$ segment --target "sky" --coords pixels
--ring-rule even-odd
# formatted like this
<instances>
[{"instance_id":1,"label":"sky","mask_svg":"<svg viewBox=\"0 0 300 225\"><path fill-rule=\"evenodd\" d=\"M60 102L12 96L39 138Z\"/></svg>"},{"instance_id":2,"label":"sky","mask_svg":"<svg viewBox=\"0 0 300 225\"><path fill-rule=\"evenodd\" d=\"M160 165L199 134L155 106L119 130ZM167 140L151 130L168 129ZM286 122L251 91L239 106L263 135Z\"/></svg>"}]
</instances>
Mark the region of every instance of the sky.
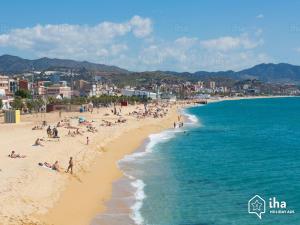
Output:
<instances>
[{"instance_id":1,"label":"sky","mask_svg":"<svg viewBox=\"0 0 300 225\"><path fill-rule=\"evenodd\" d=\"M30 0L11 0L1 2L0 13L0 55L9 54L31 59L45 57L71 59L118 66L133 71L158 70L187 71L191 72L203 70L209 71L230 70L241 70L260 63L279 63L283 62L300 65L300 1L292 0L287 1L235 0L186 0L182 1L160 0L106 0L46 0L42 1Z\"/></svg>"}]
</instances>

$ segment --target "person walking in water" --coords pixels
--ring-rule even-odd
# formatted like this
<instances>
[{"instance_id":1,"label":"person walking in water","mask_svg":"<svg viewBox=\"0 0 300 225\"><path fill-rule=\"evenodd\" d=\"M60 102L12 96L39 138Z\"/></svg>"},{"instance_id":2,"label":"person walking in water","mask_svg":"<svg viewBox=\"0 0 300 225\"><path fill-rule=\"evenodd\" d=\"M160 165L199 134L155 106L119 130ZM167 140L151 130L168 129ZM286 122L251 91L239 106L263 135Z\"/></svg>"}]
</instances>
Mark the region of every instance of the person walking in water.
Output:
<instances>
[{"instance_id":1,"label":"person walking in water","mask_svg":"<svg viewBox=\"0 0 300 225\"><path fill-rule=\"evenodd\" d=\"M73 159L74 158L70 157L69 162L68 169L67 167L66 173L68 173L70 171L71 174L73 174Z\"/></svg>"}]
</instances>

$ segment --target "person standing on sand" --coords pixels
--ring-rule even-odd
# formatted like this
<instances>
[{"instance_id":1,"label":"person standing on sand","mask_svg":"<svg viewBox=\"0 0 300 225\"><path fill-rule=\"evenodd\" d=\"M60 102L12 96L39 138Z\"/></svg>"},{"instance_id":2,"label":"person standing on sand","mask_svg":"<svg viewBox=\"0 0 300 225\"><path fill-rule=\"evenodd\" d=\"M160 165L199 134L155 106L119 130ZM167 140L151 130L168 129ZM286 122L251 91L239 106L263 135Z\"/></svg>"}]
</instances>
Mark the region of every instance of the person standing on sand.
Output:
<instances>
[{"instance_id":1,"label":"person standing on sand","mask_svg":"<svg viewBox=\"0 0 300 225\"><path fill-rule=\"evenodd\" d=\"M71 174L73 174L73 159L74 158L70 157L68 168L67 167L66 173L68 173L70 171Z\"/></svg>"},{"instance_id":2,"label":"person standing on sand","mask_svg":"<svg viewBox=\"0 0 300 225\"><path fill-rule=\"evenodd\" d=\"M89 137L87 137L86 140L86 144L89 145Z\"/></svg>"},{"instance_id":3,"label":"person standing on sand","mask_svg":"<svg viewBox=\"0 0 300 225\"><path fill-rule=\"evenodd\" d=\"M52 133L50 125L49 125L47 129L47 134L49 139L51 137L51 133Z\"/></svg>"}]
</instances>

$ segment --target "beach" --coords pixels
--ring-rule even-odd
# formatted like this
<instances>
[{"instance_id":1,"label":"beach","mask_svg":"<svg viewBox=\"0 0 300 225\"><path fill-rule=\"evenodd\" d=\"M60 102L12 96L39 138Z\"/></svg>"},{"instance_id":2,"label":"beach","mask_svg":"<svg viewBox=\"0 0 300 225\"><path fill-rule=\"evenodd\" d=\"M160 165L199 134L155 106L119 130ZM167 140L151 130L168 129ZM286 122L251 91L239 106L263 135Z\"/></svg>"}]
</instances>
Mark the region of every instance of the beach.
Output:
<instances>
[{"instance_id":1,"label":"beach","mask_svg":"<svg viewBox=\"0 0 300 225\"><path fill-rule=\"evenodd\" d=\"M21 117L22 122L18 124L1 124L0 129L2 153L1 160L1 172L0 199L1 205L0 224L55 224L59 225L70 224L77 225L89 224L95 215L105 210L105 202L111 198L112 183L123 175L117 167L117 161L133 151L152 133L156 133L172 127L178 116L179 105L172 105L156 106L149 104L149 108L154 111L158 108L162 109L161 115L156 118L152 116L141 117L139 112L144 110L144 105L139 105L117 108L121 115L114 115L111 108L102 108L96 109L92 112L77 113L73 112L56 112L40 114L25 115ZM48 138L46 130L47 126L40 130L41 121L47 121L47 125L57 126L58 121L62 121L58 129L59 138ZM81 116L91 124L95 132L89 132L85 125L77 125L71 128L63 122L73 120ZM55 171L43 165L45 161L51 164L58 160L62 172ZM73 157L74 165L74 174L65 173L70 157ZM12 158L8 157L12 150L27 158ZM34 145L37 138L41 138L41 146ZM75 127L80 129L77 135ZM38 125L36 131L31 129ZM89 137L88 145L85 141ZM122 117L121 122L116 122Z\"/></svg>"},{"instance_id":2,"label":"beach","mask_svg":"<svg viewBox=\"0 0 300 225\"><path fill-rule=\"evenodd\" d=\"M119 169L117 163L127 155L135 151L151 135L173 127L174 121L178 121L178 116L182 108L195 105L177 102L172 104L148 105L149 109L153 112L160 109L163 116L141 116L145 105L131 105L124 107L116 106L119 115L113 115L114 107L95 109L91 112L58 112L23 115L21 124L7 124L1 123L0 128L2 155L0 159L1 171L0 200L1 204L0 219L0 224L46 224L63 225L68 224L79 225L90 224L93 218L106 210L107 202L111 199L113 183L124 176L123 172ZM46 126L40 129L42 121L47 121L47 125L57 126L59 120L62 124L57 127L60 138L47 138ZM74 174L65 173L70 156L74 161ZM45 166L44 161L52 165L57 160L61 168L59 173ZM242 98L220 98L207 101L209 103L227 100L238 100ZM7 156L14 150L18 154L27 158L11 158ZM83 117L87 124L78 124L70 126L70 122L74 122ZM36 146L34 141L40 137L42 146ZM122 210L129 214L130 210L127 206ZM87 146L87 136L90 140ZM31 129L37 126L36 130Z\"/></svg>"}]
</instances>

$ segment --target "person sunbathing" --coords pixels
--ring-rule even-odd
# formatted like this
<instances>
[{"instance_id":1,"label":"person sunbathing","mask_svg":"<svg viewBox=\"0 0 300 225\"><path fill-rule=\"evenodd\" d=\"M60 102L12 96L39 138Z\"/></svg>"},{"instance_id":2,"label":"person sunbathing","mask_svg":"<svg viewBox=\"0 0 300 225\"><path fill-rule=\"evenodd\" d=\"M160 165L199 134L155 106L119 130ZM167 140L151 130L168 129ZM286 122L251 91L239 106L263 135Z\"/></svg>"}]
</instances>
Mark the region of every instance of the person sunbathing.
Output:
<instances>
[{"instance_id":1,"label":"person sunbathing","mask_svg":"<svg viewBox=\"0 0 300 225\"><path fill-rule=\"evenodd\" d=\"M44 146L41 141L43 140L39 138L37 138L36 142L35 140L35 145L38 146L42 146L43 147Z\"/></svg>"},{"instance_id":2,"label":"person sunbathing","mask_svg":"<svg viewBox=\"0 0 300 225\"><path fill-rule=\"evenodd\" d=\"M13 158L24 158L27 156L24 155L16 154L15 151L12 151L11 154L8 155L8 157Z\"/></svg>"},{"instance_id":3,"label":"person sunbathing","mask_svg":"<svg viewBox=\"0 0 300 225\"><path fill-rule=\"evenodd\" d=\"M42 130L43 128L39 126L37 126L37 125L33 127L32 130Z\"/></svg>"},{"instance_id":4,"label":"person sunbathing","mask_svg":"<svg viewBox=\"0 0 300 225\"><path fill-rule=\"evenodd\" d=\"M56 172L60 172L60 169L58 161L57 161L52 165L52 169L58 171Z\"/></svg>"},{"instance_id":5,"label":"person sunbathing","mask_svg":"<svg viewBox=\"0 0 300 225\"><path fill-rule=\"evenodd\" d=\"M52 165L50 163L46 162L42 163L44 164L40 163L38 164L42 166L44 165L44 166L49 168L52 169Z\"/></svg>"},{"instance_id":6,"label":"person sunbathing","mask_svg":"<svg viewBox=\"0 0 300 225\"><path fill-rule=\"evenodd\" d=\"M84 135L79 131L79 128L76 129L76 134L80 135Z\"/></svg>"}]
</instances>

